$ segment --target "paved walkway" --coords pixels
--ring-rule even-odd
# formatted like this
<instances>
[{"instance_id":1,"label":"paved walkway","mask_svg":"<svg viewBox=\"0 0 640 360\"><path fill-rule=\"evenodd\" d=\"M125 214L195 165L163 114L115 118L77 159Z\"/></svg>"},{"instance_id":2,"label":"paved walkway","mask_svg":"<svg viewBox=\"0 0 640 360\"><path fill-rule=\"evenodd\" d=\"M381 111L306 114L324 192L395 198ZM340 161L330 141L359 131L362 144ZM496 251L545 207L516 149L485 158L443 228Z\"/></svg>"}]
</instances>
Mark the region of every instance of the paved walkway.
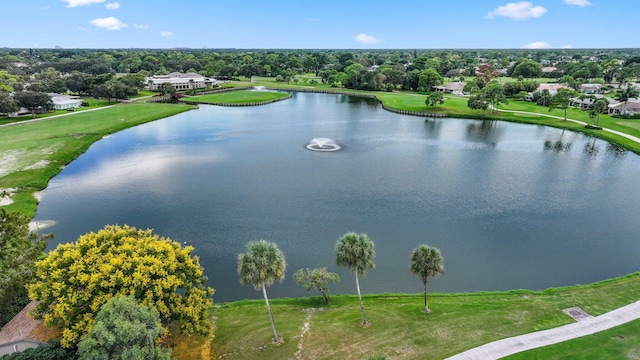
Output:
<instances>
[{"instance_id":1,"label":"paved walkway","mask_svg":"<svg viewBox=\"0 0 640 360\"><path fill-rule=\"evenodd\" d=\"M500 112L505 112L517 114L521 113L522 114L529 114L548 117L558 119L564 120L564 117L557 116L525 111L506 110L496 109ZM640 138L624 133L615 130L604 128L602 128L602 131L606 131L626 138L638 143L640 143ZM567 118L567 121L569 121L583 125L587 125L587 123L582 121Z\"/></svg>"},{"instance_id":2,"label":"paved walkway","mask_svg":"<svg viewBox=\"0 0 640 360\"><path fill-rule=\"evenodd\" d=\"M500 340L471 349L457 355L450 357L444 360L485 360L499 359L506 356L527 350L559 343L568 340L592 334L615 327L640 318L640 301L633 303L596 317L589 317L578 320L578 322L554 328L513 337Z\"/></svg>"},{"instance_id":3,"label":"paved walkway","mask_svg":"<svg viewBox=\"0 0 640 360\"><path fill-rule=\"evenodd\" d=\"M101 110L113 107L118 104L113 104L115 105L111 105L84 110L80 111L76 111L49 116L33 119L21 121L18 121L0 125L0 127L6 127L31 123L45 121L61 117L84 113L88 112Z\"/></svg>"}]
</instances>

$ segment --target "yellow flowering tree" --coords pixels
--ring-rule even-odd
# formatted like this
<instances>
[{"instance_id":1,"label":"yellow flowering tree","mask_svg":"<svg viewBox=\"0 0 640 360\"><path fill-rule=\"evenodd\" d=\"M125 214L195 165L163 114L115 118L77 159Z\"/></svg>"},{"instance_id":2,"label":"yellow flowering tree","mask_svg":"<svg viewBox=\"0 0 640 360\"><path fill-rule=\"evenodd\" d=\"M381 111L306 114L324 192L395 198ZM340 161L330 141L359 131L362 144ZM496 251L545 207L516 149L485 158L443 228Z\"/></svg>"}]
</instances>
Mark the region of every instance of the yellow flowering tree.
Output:
<instances>
[{"instance_id":1,"label":"yellow flowering tree","mask_svg":"<svg viewBox=\"0 0 640 360\"><path fill-rule=\"evenodd\" d=\"M205 313L212 302L213 289L204 285L207 279L204 275L197 256L192 256L193 246L182 247L178 242L153 234L151 230L140 230L133 227L108 225L100 231L83 235L74 243L61 244L44 259L37 263L36 281L28 286L30 298L39 302L34 314L36 318L43 319L46 325L58 327L63 330L62 346L70 347L89 331L100 308L112 298L120 296L131 296L143 305L157 308L163 326L177 324L184 333L211 334L213 328Z\"/></svg>"}]
</instances>

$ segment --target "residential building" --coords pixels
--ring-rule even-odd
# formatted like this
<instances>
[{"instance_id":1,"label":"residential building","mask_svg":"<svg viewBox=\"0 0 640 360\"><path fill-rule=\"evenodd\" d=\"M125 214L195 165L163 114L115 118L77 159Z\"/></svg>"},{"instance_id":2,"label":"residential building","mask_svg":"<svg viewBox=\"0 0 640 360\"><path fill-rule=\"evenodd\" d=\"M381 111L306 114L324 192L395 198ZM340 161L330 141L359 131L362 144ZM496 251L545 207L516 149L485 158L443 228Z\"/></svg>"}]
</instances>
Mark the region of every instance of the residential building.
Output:
<instances>
[{"instance_id":1,"label":"residential building","mask_svg":"<svg viewBox=\"0 0 640 360\"><path fill-rule=\"evenodd\" d=\"M158 75L145 78L145 88L149 90L158 90L163 84L167 83L173 85L176 90L197 89L206 87L217 83L217 81L195 73L184 73L175 72L165 75Z\"/></svg>"},{"instance_id":2,"label":"residential building","mask_svg":"<svg viewBox=\"0 0 640 360\"><path fill-rule=\"evenodd\" d=\"M621 102L617 101L612 103L608 105L608 111L609 115L628 115L632 116L635 114L640 114L640 99L635 98L631 98L625 102Z\"/></svg>"},{"instance_id":3,"label":"residential building","mask_svg":"<svg viewBox=\"0 0 640 360\"><path fill-rule=\"evenodd\" d=\"M82 107L82 99L76 96L62 95L61 94L49 93L48 95L51 97L55 110L60 110L78 108Z\"/></svg>"}]
</instances>

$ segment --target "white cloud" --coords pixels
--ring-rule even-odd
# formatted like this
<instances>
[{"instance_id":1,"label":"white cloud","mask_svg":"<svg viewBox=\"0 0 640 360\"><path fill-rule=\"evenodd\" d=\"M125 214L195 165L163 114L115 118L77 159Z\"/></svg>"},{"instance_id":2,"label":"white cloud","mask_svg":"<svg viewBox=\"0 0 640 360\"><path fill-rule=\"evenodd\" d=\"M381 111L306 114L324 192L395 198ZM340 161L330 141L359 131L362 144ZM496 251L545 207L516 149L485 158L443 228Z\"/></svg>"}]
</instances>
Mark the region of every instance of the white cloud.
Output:
<instances>
[{"instance_id":1,"label":"white cloud","mask_svg":"<svg viewBox=\"0 0 640 360\"><path fill-rule=\"evenodd\" d=\"M173 33L169 31L160 31L160 35L163 37L168 38L173 36Z\"/></svg>"},{"instance_id":2,"label":"white cloud","mask_svg":"<svg viewBox=\"0 0 640 360\"><path fill-rule=\"evenodd\" d=\"M592 4L589 0L564 0L564 4L565 3L569 5L574 5L582 7L589 6L593 5Z\"/></svg>"},{"instance_id":3,"label":"white cloud","mask_svg":"<svg viewBox=\"0 0 640 360\"><path fill-rule=\"evenodd\" d=\"M115 10L120 8L120 4L117 2L113 2L115 3L109 3L105 4L105 7L110 10Z\"/></svg>"},{"instance_id":4,"label":"white cloud","mask_svg":"<svg viewBox=\"0 0 640 360\"><path fill-rule=\"evenodd\" d=\"M564 49L571 49L574 47L571 45L565 45L560 48Z\"/></svg>"},{"instance_id":5,"label":"white cloud","mask_svg":"<svg viewBox=\"0 0 640 360\"><path fill-rule=\"evenodd\" d=\"M367 44L375 44L381 41L379 40L373 36L362 33L355 36L355 41Z\"/></svg>"},{"instance_id":6,"label":"white cloud","mask_svg":"<svg viewBox=\"0 0 640 360\"><path fill-rule=\"evenodd\" d=\"M548 49L552 47L548 44L549 43L544 42L534 42L524 46L524 48L529 49Z\"/></svg>"},{"instance_id":7,"label":"white cloud","mask_svg":"<svg viewBox=\"0 0 640 360\"><path fill-rule=\"evenodd\" d=\"M507 17L516 20L523 20L529 18L537 18L543 16L548 10L541 6L534 6L532 3L523 1L518 3L509 3L505 5L498 7L491 12L487 14L487 18L492 19L497 16Z\"/></svg>"},{"instance_id":8,"label":"white cloud","mask_svg":"<svg viewBox=\"0 0 640 360\"><path fill-rule=\"evenodd\" d=\"M98 18L91 21L91 23L95 26L100 28L104 28L108 30L119 30L127 27L128 25L113 17L109 17L105 18Z\"/></svg>"},{"instance_id":9,"label":"white cloud","mask_svg":"<svg viewBox=\"0 0 640 360\"><path fill-rule=\"evenodd\" d=\"M136 29L146 30L150 28L150 26L148 25L135 24L132 26Z\"/></svg>"},{"instance_id":10,"label":"white cloud","mask_svg":"<svg viewBox=\"0 0 640 360\"><path fill-rule=\"evenodd\" d=\"M107 0L62 0L62 1L67 3L67 7L70 8L76 7L78 6L82 6L94 4L101 3L105 2Z\"/></svg>"}]
</instances>

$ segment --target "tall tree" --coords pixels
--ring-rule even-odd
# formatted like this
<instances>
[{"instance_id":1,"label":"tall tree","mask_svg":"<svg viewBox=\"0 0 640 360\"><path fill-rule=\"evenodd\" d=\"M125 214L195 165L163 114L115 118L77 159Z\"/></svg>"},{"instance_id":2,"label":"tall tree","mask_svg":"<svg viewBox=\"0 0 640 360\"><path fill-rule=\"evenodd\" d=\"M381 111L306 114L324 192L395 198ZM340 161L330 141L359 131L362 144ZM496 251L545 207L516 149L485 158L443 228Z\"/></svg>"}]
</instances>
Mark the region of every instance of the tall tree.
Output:
<instances>
[{"instance_id":1,"label":"tall tree","mask_svg":"<svg viewBox=\"0 0 640 360\"><path fill-rule=\"evenodd\" d=\"M481 89L488 85L491 81L499 76L499 72L495 68L493 64L482 64L479 68L476 74L476 82L480 89Z\"/></svg>"},{"instance_id":2,"label":"tall tree","mask_svg":"<svg viewBox=\"0 0 640 360\"><path fill-rule=\"evenodd\" d=\"M549 105L549 112L556 108L563 109L564 111L564 121L568 120L567 119L567 109L569 106L570 102L573 97L577 96L577 92L571 89L566 88L562 88L557 91L557 93L550 98Z\"/></svg>"},{"instance_id":3,"label":"tall tree","mask_svg":"<svg viewBox=\"0 0 640 360\"><path fill-rule=\"evenodd\" d=\"M7 93L2 91L0 91L0 113L8 114L16 112L20 109L14 98Z\"/></svg>"},{"instance_id":4,"label":"tall tree","mask_svg":"<svg viewBox=\"0 0 640 360\"><path fill-rule=\"evenodd\" d=\"M433 91L433 87L444 83L444 79L434 68L430 68L421 72L419 76L419 81L418 85L421 90L428 92Z\"/></svg>"},{"instance_id":5,"label":"tall tree","mask_svg":"<svg viewBox=\"0 0 640 360\"><path fill-rule=\"evenodd\" d=\"M246 252L238 255L238 272L241 284L246 285L252 284L255 290L262 290L271 324L274 335L274 342L282 342L277 332L275 323L267 295L266 287L272 285L275 280L281 281L285 279L286 265L285 256L275 243L264 240L247 243Z\"/></svg>"},{"instance_id":6,"label":"tall tree","mask_svg":"<svg viewBox=\"0 0 640 360\"><path fill-rule=\"evenodd\" d=\"M353 232L348 232L339 238L335 245L334 252L336 256L336 265L346 267L355 275L357 289L362 317L362 324L367 325L359 282L359 278L365 276L367 271L375 267L374 259L375 255L374 243L369 238L366 234L357 234Z\"/></svg>"},{"instance_id":7,"label":"tall tree","mask_svg":"<svg viewBox=\"0 0 640 360\"><path fill-rule=\"evenodd\" d=\"M429 107L433 107L444 103L445 100L442 92L430 92L425 100L425 105Z\"/></svg>"},{"instance_id":8,"label":"tall tree","mask_svg":"<svg viewBox=\"0 0 640 360\"><path fill-rule=\"evenodd\" d=\"M474 95L470 96L467 102L467 105L470 109L475 110L483 110L483 115L486 116L486 110L489 106L489 104L484 98L481 94L479 95Z\"/></svg>"},{"instance_id":9,"label":"tall tree","mask_svg":"<svg viewBox=\"0 0 640 360\"><path fill-rule=\"evenodd\" d=\"M294 275L294 279L296 283L304 287L308 291L318 289L323 297L323 303L328 304L329 300L327 294L328 289L327 286L330 283L334 283L340 280L338 273L328 272L326 267L321 268L308 269L299 269Z\"/></svg>"},{"instance_id":10,"label":"tall tree","mask_svg":"<svg viewBox=\"0 0 640 360\"><path fill-rule=\"evenodd\" d=\"M497 111L497 105L504 104L508 103L502 85L495 81L493 81L486 86L482 90L483 98L489 102L491 112Z\"/></svg>"},{"instance_id":11,"label":"tall tree","mask_svg":"<svg viewBox=\"0 0 640 360\"><path fill-rule=\"evenodd\" d=\"M439 250L439 249L423 244L413 250L410 258L411 262L410 266L410 270L412 274L419 276L424 286L424 311L428 313L430 310L428 306L427 291L428 277L436 277L444 272L444 265L443 258Z\"/></svg>"},{"instance_id":12,"label":"tall tree","mask_svg":"<svg viewBox=\"0 0 640 360\"><path fill-rule=\"evenodd\" d=\"M607 98L601 98L599 99L598 99L594 102L593 107L592 114L593 112L596 121L596 125L599 125L600 115L605 112L608 108L608 100L605 99Z\"/></svg>"},{"instance_id":13,"label":"tall tree","mask_svg":"<svg viewBox=\"0 0 640 360\"><path fill-rule=\"evenodd\" d=\"M640 92L634 88L631 84L627 84L626 88L616 94L616 100L620 101L620 102L624 103L623 108L621 112L623 114L627 113L626 112L627 103L629 99L636 98L639 96Z\"/></svg>"},{"instance_id":14,"label":"tall tree","mask_svg":"<svg viewBox=\"0 0 640 360\"><path fill-rule=\"evenodd\" d=\"M212 302L211 297L213 290L205 285L207 279L197 257L191 255L193 248L153 234L151 230L139 230L133 227L108 225L100 231L83 235L75 242L58 245L46 258L37 263L36 281L28 286L30 299L40 301L35 311L37 318L44 319L45 325L63 328L62 344L66 347L72 346L89 331L100 307L113 297L131 295L143 305L156 307L163 325L178 323L182 332L210 335L212 330L207 311Z\"/></svg>"},{"instance_id":15,"label":"tall tree","mask_svg":"<svg viewBox=\"0 0 640 360\"><path fill-rule=\"evenodd\" d=\"M160 317L157 309L139 304L132 296L113 297L106 303L102 305L89 332L83 336L78 345L78 353L81 359L142 360L171 360L171 349L156 346L157 339L164 334L165 329L160 325Z\"/></svg>"},{"instance_id":16,"label":"tall tree","mask_svg":"<svg viewBox=\"0 0 640 360\"><path fill-rule=\"evenodd\" d=\"M35 278L36 262L43 254L47 240L53 237L52 235L39 235L29 230L29 218L17 212L9 212L0 208L0 305L0 328L7 322L28 303L27 291L24 286Z\"/></svg>"},{"instance_id":17,"label":"tall tree","mask_svg":"<svg viewBox=\"0 0 640 360\"><path fill-rule=\"evenodd\" d=\"M47 111L53 108L53 103L51 97L47 94L43 92L24 91L22 92L15 93L14 98L18 105L27 109L31 112L33 118L35 118L35 114L38 109L41 109Z\"/></svg>"}]
</instances>

